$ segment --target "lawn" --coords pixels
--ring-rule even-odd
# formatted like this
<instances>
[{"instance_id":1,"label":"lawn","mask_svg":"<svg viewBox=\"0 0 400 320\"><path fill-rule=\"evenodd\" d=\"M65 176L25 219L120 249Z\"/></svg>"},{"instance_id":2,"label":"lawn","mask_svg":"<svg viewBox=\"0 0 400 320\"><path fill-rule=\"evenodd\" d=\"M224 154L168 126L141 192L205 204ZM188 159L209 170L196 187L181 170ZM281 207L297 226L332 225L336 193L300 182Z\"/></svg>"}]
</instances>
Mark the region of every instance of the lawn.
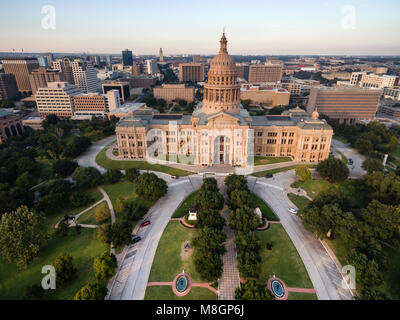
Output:
<instances>
[{"instance_id":1,"label":"lawn","mask_svg":"<svg viewBox=\"0 0 400 320\"><path fill-rule=\"evenodd\" d=\"M396 148L390 155L396 158L396 160L392 161L396 164L395 165L399 167L400 165L400 143Z\"/></svg>"},{"instance_id":2,"label":"lawn","mask_svg":"<svg viewBox=\"0 0 400 320\"><path fill-rule=\"evenodd\" d=\"M347 158L342 152L338 151L337 152L340 156L343 163L347 165L348 164L348 160Z\"/></svg>"},{"instance_id":3,"label":"lawn","mask_svg":"<svg viewBox=\"0 0 400 320\"><path fill-rule=\"evenodd\" d=\"M203 282L200 278L200 276L195 269L191 254L184 252L183 247L184 243L192 240L197 232L197 230L184 227L179 221L170 221L165 229L158 245L148 282L172 282L176 275L180 274L184 269L191 277L193 282Z\"/></svg>"},{"instance_id":4,"label":"lawn","mask_svg":"<svg viewBox=\"0 0 400 320\"><path fill-rule=\"evenodd\" d=\"M294 245L281 224L273 224L267 231L261 232L257 232L256 235L261 242L261 250L262 266L258 281L266 283L268 279L274 275L283 280L288 287L305 288L313 288L312 284L305 267ZM267 242L272 244L272 250L268 251L266 247Z\"/></svg>"},{"instance_id":5,"label":"lawn","mask_svg":"<svg viewBox=\"0 0 400 320\"><path fill-rule=\"evenodd\" d=\"M106 150L110 147L106 147L97 155L96 159L96 163L106 169L112 169L125 170L131 168L136 168L142 170L148 170L167 173L167 174L181 176L185 176L193 174L193 172L191 172L174 168L163 165L155 164L151 164L145 161L139 161L131 160L133 161L113 160L109 159L106 155Z\"/></svg>"},{"instance_id":6,"label":"lawn","mask_svg":"<svg viewBox=\"0 0 400 320\"><path fill-rule=\"evenodd\" d=\"M178 297L172 292L172 288L169 286L154 286L146 288L146 291L144 300L217 300L217 295L209 290L204 288L192 287L190 292L186 296L182 297Z\"/></svg>"},{"instance_id":7,"label":"lawn","mask_svg":"<svg viewBox=\"0 0 400 320\"><path fill-rule=\"evenodd\" d=\"M318 298L316 294L304 293L293 292L289 292L288 300L318 300Z\"/></svg>"},{"instance_id":8,"label":"lawn","mask_svg":"<svg viewBox=\"0 0 400 320\"><path fill-rule=\"evenodd\" d=\"M279 163L284 162L289 162L293 160L289 157L265 157L255 156L254 159L254 164L255 166L271 164Z\"/></svg>"},{"instance_id":9,"label":"lawn","mask_svg":"<svg viewBox=\"0 0 400 320\"><path fill-rule=\"evenodd\" d=\"M95 217L95 209L101 205L108 204L106 203L108 202L104 201L99 204L99 205L85 213L78 218L77 223L82 224L96 225L99 224L96 220Z\"/></svg>"},{"instance_id":10,"label":"lawn","mask_svg":"<svg viewBox=\"0 0 400 320\"><path fill-rule=\"evenodd\" d=\"M134 184L129 182L118 182L120 183L104 185L102 187L106 192L110 198L111 201L114 207L116 205L116 201L119 197L123 199L124 200L135 200L140 201L140 203L150 208L154 205L154 201L150 201L142 198L139 199L137 194L136 193L134 188Z\"/></svg>"},{"instance_id":11,"label":"lawn","mask_svg":"<svg viewBox=\"0 0 400 320\"><path fill-rule=\"evenodd\" d=\"M304 182L298 181L292 184L293 189L294 188L300 188L304 189L309 197L313 198L319 194L321 192L325 192L329 191L332 187L337 187L338 185L337 184L333 184L325 180L311 180L307 182Z\"/></svg>"},{"instance_id":12,"label":"lawn","mask_svg":"<svg viewBox=\"0 0 400 320\"><path fill-rule=\"evenodd\" d=\"M254 208L260 208L261 212L262 212L263 218L265 218L270 221L279 221L279 219L268 205L260 198L256 195L252 193L251 195Z\"/></svg>"},{"instance_id":13,"label":"lawn","mask_svg":"<svg viewBox=\"0 0 400 320\"><path fill-rule=\"evenodd\" d=\"M13 265L8 264L0 256L0 299L22 299L25 287L35 284L40 285L41 281L44 276L41 272L42 267L46 265L52 265L57 257L61 253L67 253L72 255L73 259L73 264L78 271L73 280L62 288L58 288L54 291L49 292L48 299L55 299L60 300L72 299L75 293L83 286L90 282L95 280L93 268L93 259L98 256L103 252L109 250L108 246L99 240L94 239L94 229L82 229L82 233L78 236L75 231L71 229L67 237L58 236L54 236L50 239L46 248L35 261L28 266L26 270L19 270Z\"/></svg>"},{"instance_id":14,"label":"lawn","mask_svg":"<svg viewBox=\"0 0 400 320\"><path fill-rule=\"evenodd\" d=\"M290 166L286 167L274 169L258 172L251 174L251 176L258 177L264 177L268 174L275 174L281 172L297 169L296 168L300 166ZM305 165L309 168L313 168L317 166L316 165Z\"/></svg>"},{"instance_id":15,"label":"lawn","mask_svg":"<svg viewBox=\"0 0 400 320\"><path fill-rule=\"evenodd\" d=\"M81 207L75 208L67 207L64 209L49 216L46 222L47 227L52 228L60 219L66 215L73 216L74 216L79 213L86 209L103 198L103 195L96 189L98 188L94 188L83 192L85 192L90 197L92 201L91 200L88 204Z\"/></svg>"},{"instance_id":16,"label":"lawn","mask_svg":"<svg viewBox=\"0 0 400 320\"><path fill-rule=\"evenodd\" d=\"M288 197L293 204L299 209L302 209L306 207L311 201L306 198L305 197L296 195L296 194L291 193L287 195L289 196Z\"/></svg>"},{"instance_id":17,"label":"lawn","mask_svg":"<svg viewBox=\"0 0 400 320\"><path fill-rule=\"evenodd\" d=\"M180 218L186 215L189 211L189 209L193 207L194 199L196 195L197 195L199 191L195 191L195 192L188 196L176 210L172 217L173 218Z\"/></svg>"}]
</instances>

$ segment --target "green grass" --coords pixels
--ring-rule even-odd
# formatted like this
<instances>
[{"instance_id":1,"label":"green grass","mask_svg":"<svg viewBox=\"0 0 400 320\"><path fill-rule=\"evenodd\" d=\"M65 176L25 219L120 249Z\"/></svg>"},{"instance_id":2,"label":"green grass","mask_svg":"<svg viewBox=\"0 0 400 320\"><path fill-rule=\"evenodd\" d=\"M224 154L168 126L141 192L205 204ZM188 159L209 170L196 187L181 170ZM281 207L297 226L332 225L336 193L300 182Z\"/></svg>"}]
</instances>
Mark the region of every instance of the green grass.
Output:
<instances>
[{"instance_id":1,"label":"green grass","mask_svg":"<svg viewBox=\"0 0 400 320\"><path fill-rule=\"evenodd\" d=\"M134 184L129 182L119 182L119 183L103 185L102 187L106 193L107 193L114 207L116 205L116 201L119 197L123 199L124 200L133 200L138 199L138 196L135 191ZM141 202L147 202L143 200L145 199L141 199Z\"/></svg>"},{"instance_id":2,"label":"green grass","mask_svg":"<svg viewBox=\"0 0 400 320\"><path fill-rule=\"evenodd\" d=\"M325 180L312 180L305 182L301 182L299 181L292 184L293 189L294 188L300 188L304 189L309 197L313 198L319 194L321 192L325 192L329 191L332 187L337 187L338 185L337 184L333 184Z\"/></svg>"},{"instance_id":3,"label":"green grass","mask_svg":"<svg viewBox=\"0 0 400 320\"><path fill-rule=\"evenodd\" d=\"M305 293L289 292L288 300L318 300L318 298L316 294Z\"/></svg>"},{"instance_id":4,"label":"green grass","mask_svg":"<svg viewBox=\"0 0 400 320\"><path fill-rule=\"evenodd\" d=\"M342 266L346 265L348 264L347 255L348 250L344 243L339 239L329 240L331 239L324 238L325 241L329 246L332 250Z\"/></svg>"},{"instance_id":5,"label":"green grass","mask_svg":"<svg viewBox=\"0 0 400 320\"><path fill-rule=\"evenodd\" d=\"M75 208L68 207L53 214L49 216L46 222L47 227L50 228L54 227L54 226L60 219L66 215L73 216L74 216L79 213L86 209L103 198L103 195L96 189L98 188L94 188L83 192L88 193L88 196L93 200L88 203L88 204L81 207Z\"/></svg>"},{"instance_id":6,"label":"green grass","mask_svg":"<svg viewBox=\"0 0 400 320\"><path fill-rule=\"evenodd\" d=\"M397 159L393 161L395 165L399 167L400 165L400 143L396 148L390 155L396 158Z\"/></svg>"},{"instance_id":7,"label":"green grass","mask_svg":"<svg viewBox=\"0 0 400 320\"><path fill-rule=\"evenodd\" d=\"M337 135L334 135L333 139L334 139L343 143L347 144L349 143L348 141L345 137Z\"/></svg>"},{"instance_id":8,"label":"green grass","mask_svg":"<svg viewBox=\"0 0 400 320\"><path fill-rule=\"evenodd\" d=\"M284 162L289 162L293 160L289 157L263 157L257 156L255 157L254 158L254 164L255 166L271 164L279 163Z\"/></svg>"},{"instance_id":9,"label":"green grass","mask_svg":"<svg viewBox=\"0 0 400 320\"><path fill-rule=\"evenodd\" d=\"M274 169L258 172L251 174L251 176L258 177L264 177L268 174L275 174L281 172L297 169L296 168L300 166L289 166L287 167ZM316 167L316 165L306 165L307 167L312 168Z\"/></svg>"},{"instance_id":10,"label":"green grass","mask_svg":"<svg viewBox=\"0 0 400 320\"><path fill-rule=\"evenodd\" d=\"M296 195L292 193L288 194L288 197L293 204L295 204L295 205L298 209L302 209L306 207L311 201L306 198L305 197Z\"/></svg>"},{"instance_id":11,"label":"green grass","mask_svg":"<svg viewBox=\"0 0 400 320\"><path fill-rule=\"evenodd\" d=\"M96 221L95 216L95 212L96 208L102 205L107 205L107 203L108 202L104 201L99 204L99 205L80 216L77 221L80 224L84 224L95 225L100 224Z\"/></svg>"},{"instance_id":12,"label":"green grass","mask_svg":"<svg viewBox=\"0 0 400 320\"><path fill-rule=\"evenodd\" d=\"M171 286L153 286L151 287L147 287L144 300L217 300L217 295L209 290L205 288L196 287L192 287L190 292L184 297L179 297L174 294L172 290Z\"/></svg>"},{"instance_id":13,"label":"green grass","mask_svg":"<svg viewBox=\"0 0 400 320\"><path fill-rule=\"evenodd\" d=\"M262 232L257 232L256 235L261 242L262 249L261 250L262 266L259 278L259 282L265 282L274 274L285 282L288 287L305 288L313 288L312 284L305 267L294 245L281 224L272 224L268 231ZM267 243L272 243L272 250L270 251L265 248Z\"/></svg>"},{"instance_id":14,"label":"green grass","mask_svg":"<svg viewBox=\"0 0 400 320\"><path fill-rule=\"evenodd\" d=\"M94 230L90 229L82 229L82 233L78 236L75 231L71 229L67 237L57 236L53 236L49 242L46 248L35 261L28 266L27 269L19 270L13 265L7 263L0 256L0 299L22 299L25 287L35 284L40 285L44 275L41 272L42 267L46 265L52 265L57 257L61 253L67 253L72 255L73 259L73 264L78 271L73 280L63 287L57 287L57 289L49 292L48 299L72 299L75 293L83 286L90 282L95 280L93 268L93 259L98 256L104 251L109 250L108 246L99 240L94 239Z\"/></svg>"},{"instance_id":15,"label":"green grass","mask_svg":"<svg viewBox=\"0 0 400 320\"><path fill-rule=\"evenodd\" d=\"M176 210L172 217L173 218L180 218L186 215L189 211L189 209L193 207L194 201L195 196L197 195L199 191L196 191L187 197L182 203Z\"/></svg>"},{"instance_id":16,"label":"green grass","mask_svg":"<svg viewBox=\"0 0 400 320\"><path fill-rule=\"evenodd\" d=\"M193 282L205 282L200 279L200 276L195 269L191 254L187 256L187 260L183 260L181 256L183 244L187 241L191 241L198 231L195 229L184 228L179 221L170 221L164 231L159 243L152 266L148 282L172 282L175 277L184 270L191 276Z\"/></svg>"},{"instance_id":17,"label":"green grass","mask_svg":"<svg viewBox=\"0 0 400 320\"><path fill-rule=\"evenodd\" d=\"M155 164L151 164L145 161L137 161L131 160L133 161L113 160L109 159L106 155L106 149L109 147L105 147L97 156L96 159L96 163L106 169L112 169L125 170L131 168L136 168L140 170L148 170L160 172L163 172L167 174L181 176L185 176L193 174L193 172L191 172L174 168L163 165Z\"/></svg>"},{"instance_id":18,"label":"green grass","mask_svg":"<svg viewBox=\"0 0 400 320\"><path fill-rule=\"evenodd\" d=\"M256 208L260 208L261 212L262 212L263 218L265 218L270 221L279 221L279 219L268 205L260 198L256 195L252 193L251 195L252 197L253 206Z\"/></svg>"}]
</instances>

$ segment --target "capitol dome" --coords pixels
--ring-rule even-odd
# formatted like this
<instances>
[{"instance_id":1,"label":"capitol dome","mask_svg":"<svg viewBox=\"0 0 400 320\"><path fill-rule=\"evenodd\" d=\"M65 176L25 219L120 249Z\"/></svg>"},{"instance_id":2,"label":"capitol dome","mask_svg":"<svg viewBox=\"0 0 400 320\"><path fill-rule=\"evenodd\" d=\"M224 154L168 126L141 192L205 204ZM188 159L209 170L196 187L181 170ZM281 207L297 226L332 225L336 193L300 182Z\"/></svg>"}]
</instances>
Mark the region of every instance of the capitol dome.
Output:
<instances>
[{"instance_id":1,"label":"capitol dome","mask_svg":"<svg viewBox=\"0 0 400 320\"><path fill-rule=\"evenodd\" d=\"M240 87L237 81L237 72L235 60L228 54L227 47L227 40L224 32L220 41L220 50L217 56L213 58L210 64L210 69L208 73L208 81L204 88L203 111L208 114L217 113L223 111L234 114L240 113Z\"/></svg>"}]
</instances>

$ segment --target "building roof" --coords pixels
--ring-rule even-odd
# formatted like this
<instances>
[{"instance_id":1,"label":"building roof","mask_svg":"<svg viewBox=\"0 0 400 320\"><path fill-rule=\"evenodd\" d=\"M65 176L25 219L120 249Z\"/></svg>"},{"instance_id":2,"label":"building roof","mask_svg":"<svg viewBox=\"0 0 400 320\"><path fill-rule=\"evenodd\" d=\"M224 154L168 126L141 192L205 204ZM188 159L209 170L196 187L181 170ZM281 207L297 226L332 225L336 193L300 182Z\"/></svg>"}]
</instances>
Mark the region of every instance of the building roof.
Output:
<instances>
[{"instance_id":1,"label":"building roof","mask_svg":"<svg viewBox=\"0 0 400 320\"><path fill-rule=\"evenodd\" d=\"M5 110L0 110L0 118L3 117L4 117L14 114Z\"/></svg>"}]
</instances>

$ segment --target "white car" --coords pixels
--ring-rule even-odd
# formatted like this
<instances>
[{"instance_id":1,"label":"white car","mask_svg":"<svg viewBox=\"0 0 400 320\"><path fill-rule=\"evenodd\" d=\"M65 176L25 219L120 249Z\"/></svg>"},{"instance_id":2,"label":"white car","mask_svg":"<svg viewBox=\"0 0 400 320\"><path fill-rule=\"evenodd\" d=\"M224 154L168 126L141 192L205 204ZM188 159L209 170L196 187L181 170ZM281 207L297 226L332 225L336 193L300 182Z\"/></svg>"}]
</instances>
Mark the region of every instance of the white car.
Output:
<instances>
[{"instance_id":1,"label":"white car","mask_svg":"<svg viewBox=\"0 0 400 320\"><path fill-rule=\"evenodd\" d=\"M298 212L298 210L293 208L289 208L289 212L293 214L297 214Z\"/></svg>"}]
</instances>

